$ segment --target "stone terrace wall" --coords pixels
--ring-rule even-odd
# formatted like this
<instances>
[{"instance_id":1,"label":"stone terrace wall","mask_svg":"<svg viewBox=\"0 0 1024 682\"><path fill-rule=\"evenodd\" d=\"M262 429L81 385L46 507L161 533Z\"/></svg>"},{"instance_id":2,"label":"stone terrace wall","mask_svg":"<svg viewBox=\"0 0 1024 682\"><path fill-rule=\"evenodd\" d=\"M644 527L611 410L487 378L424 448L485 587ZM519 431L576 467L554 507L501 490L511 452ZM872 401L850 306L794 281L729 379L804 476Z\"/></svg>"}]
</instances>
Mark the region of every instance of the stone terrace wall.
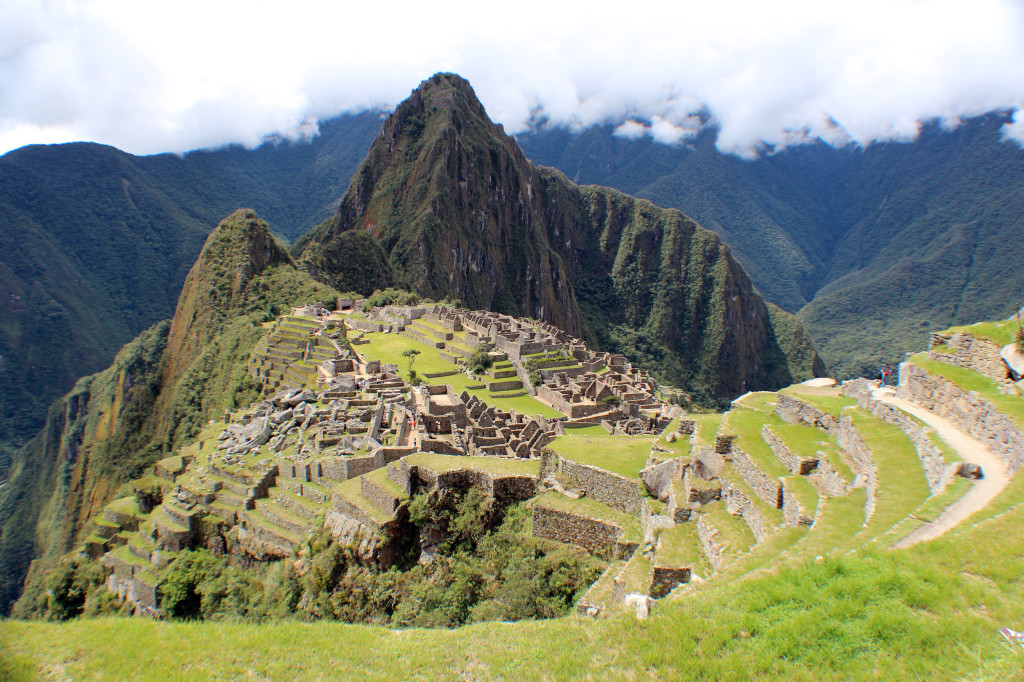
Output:
<instances>
[{"instance_id":1,"label":"stone terrace wall","mask_svg":"<svg viewBox=\"0 0 1024 682\"><path fill-rule=\"evenodd\" d=\"M761 542L770 534L772 527L764 515L742 490L727 480L723 480L721 484L721 498L730 514L739 514L751 531L757 542Z\"/></svg>"},{"instance_id":2,"label":"stone terrace wall","mask_svg":"<svg viewBox=\"0 0 1024 682\"><path fill-rule=\"evenodd\" d=\"M724 557L724 546L718 542L719 531L707 522L703 514L697 518L697 533L704 553L708 560L716 572L721 565Z\"/></svg>"},{"instance_id":3,"label":"stone terrace wall","mask_svg":"<svg viewBox=\"0 0 1024 682\"><path fill-rule=\"evenodd\" d=\"M936 334L932 335L930 343L930 349L943 342L948 348L948 352L937 352L930 350L928 354L929 359L939 361L974 370L994 380L999 381L1006 379L1008 374L1006 365L1000 356L1000 346L988 340L978 338L966 333L955 333L947 337Z\"/></svg>"},{"instance_id":4,"label":"stone terrace wall","mask_svg":"<svg viewBox=\"0 0 1024 682\"><path fill-rule=\"evenodd\" d=\"M666 596L676 587L681 584L688 583L691 578L692 567L671 567L654 565L653 572L649 592L650 596L656 599Z\"/></svg>"},{"instance_id":5,"label":"stone terrace wall","mask_svg":"<svg viewBox=\"0 0 1024 682\"><path fill-rule=\"evenodd\" d=\"M896 396L915 403L949 420L960 429L971 434L980 440L1002 459L1011 474L1019 469L1024 458L1024 434L1014 423L987 400L975 392L967 392L948 380L932 374L912 363L902 363L900 367L900 385Z\"/></svg>"},{"instance_id":6,"label":"stone terrace wall","mask_svg":"<svg viewBox=\"0 0 1024 682\"><path fill-rule=\"evenodd\" d=\"M533 510L533 536L579 546L592 553L601 555L607 558L625 558L635 550L637 543L619 543L624 530L617 525L561 510L550 509L542 506L535 506Z\"/></svg>"},{"instance_id":7,"label":"stone terrace wall","mask_svg":"<svg viewBox=\"0 0 1024 682\"><path fill-rule=\"evenodd\" d=\"M772 432L768 424L764 424L762 430L762 438L776 457L793 473L799 475L806 475L817 468L819 462L817 458L801 457L788 448L783 441Z\"/></svg>"},{"instance_id":8,"label":"stone terrace wall","mask_svg":"<svg viewBox=\"0 0 1024 682\"><path fill-rule=\"evenodd\" d=\"M641 497L638 479L629 478L589 465L582 464L560 456L559 469L562 474L575 479L581 489L585 491L586 495L602 503L630 514L639 515L641 510Z\"/></svg>"},{"instance_id":9,"label":"stone terrace wall","mask_svg":"<svg viewBox=\"0 0 1024 682\"><path fill-rule=\"evenodd\" d=\"M833 416L795 398L779 393L776 402L776 411L782 419L790 423L804 423L823 430L835 438L839 447L855 464L858 470L858 477L866 489L865 520L870 519L873 514L876 502L877 472L871 453L849 417L838 420Z\"/></svg>"},{"instance_id":10,"label":"stone terrace wall","mask_svg":"<svg viewBox=\"0 0 1024 682\"><path fill-rule=\"evenodd\" d=\"M757 495L769 505L776 508L781 508L783 499L782 486L781 482L765 474L742 449L732 447L732 463L743 479L753 490Z\"/></svg>"}]
</instances>

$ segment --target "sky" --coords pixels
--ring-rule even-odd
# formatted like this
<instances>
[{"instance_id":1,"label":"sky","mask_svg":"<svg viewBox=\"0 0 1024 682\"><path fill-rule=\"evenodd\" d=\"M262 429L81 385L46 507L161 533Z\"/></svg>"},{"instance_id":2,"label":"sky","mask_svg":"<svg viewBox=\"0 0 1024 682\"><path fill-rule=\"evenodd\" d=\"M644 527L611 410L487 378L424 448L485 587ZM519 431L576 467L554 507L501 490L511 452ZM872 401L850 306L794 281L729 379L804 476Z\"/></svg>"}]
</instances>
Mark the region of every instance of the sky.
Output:
<instances>
[{"instance_id":1,"label":"sky","mask_svg":"<svg viewBox=\"0 0 1024 682\"><path fill-rule=\"evenodd\" d=\"M170 4L130 0L4 0L0 5L0 154L26 144L85 140L109 144L138 155L228 145L256 146L270 134L295 139L316 135L317 123L345 112L392 108L423 80L438 71L453 71L469 79L491 117L514 134L540 122L577 128L610 121L627 138L648 135L669 145L682 143L702 126L716 126L720 150L744 156L818 139L837 145L913 139L922 121L937 119L952 127L964 118L1000 109L1015 112L1003 131L1009 140L1024 141L1024 4L1018 0L889 0L657 2L406 2L178 0Z\"/></svg>"}]
</instances>

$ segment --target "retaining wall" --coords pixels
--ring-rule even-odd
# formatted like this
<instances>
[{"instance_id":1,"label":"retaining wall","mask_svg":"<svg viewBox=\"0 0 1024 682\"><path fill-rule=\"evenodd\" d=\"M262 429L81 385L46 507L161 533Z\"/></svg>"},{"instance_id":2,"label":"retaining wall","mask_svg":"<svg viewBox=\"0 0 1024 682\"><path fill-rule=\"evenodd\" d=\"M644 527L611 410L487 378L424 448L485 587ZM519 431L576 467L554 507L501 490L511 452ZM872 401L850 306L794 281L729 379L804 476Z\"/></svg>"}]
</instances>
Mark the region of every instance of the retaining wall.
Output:
<instances>
[{"instance_id":1,"label":"retaining wall","mask_svg":"<svg viewBox=\"0 0 1024 682\"><path fill-rule=\"evenodd\" d=\"M912 363L902 363L900 367L900 384L896 396L917 404L947 419L960 429L974 436L992 450L1006 465L1011 474L1016 472L1024 460L1024 433L1007 417L998 411L994 405L976 392L964 390L954 383L932 374Z\"/></svg>"}]
</instances>

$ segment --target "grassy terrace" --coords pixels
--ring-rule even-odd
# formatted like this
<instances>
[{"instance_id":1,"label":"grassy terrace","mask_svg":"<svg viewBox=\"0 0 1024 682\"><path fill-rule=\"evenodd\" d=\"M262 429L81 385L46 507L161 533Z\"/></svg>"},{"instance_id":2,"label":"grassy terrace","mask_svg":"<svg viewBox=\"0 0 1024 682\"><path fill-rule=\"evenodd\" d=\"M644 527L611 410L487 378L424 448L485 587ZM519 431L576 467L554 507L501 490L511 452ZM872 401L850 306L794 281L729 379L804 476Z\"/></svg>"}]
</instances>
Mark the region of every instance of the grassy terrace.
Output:
<instances>
[{"instance_id":1,"label":"grassy terrace","mask_svg":"<svg viewBox=\"0 0 1024 682\"><path fill-rule=\"evenodd\" d=\"M1006 321L982 322L971 325L952 327L942 332L943 335L951 335L958 332L967 333L976 338L988 340L1002 346L1013 342L1017 327L1016 320L1004 320Z\"/></svg>"},{"instance_id":2,"label":"grassy terrace","mask_svg":"<svg viewBox=\"0 0 1024 682\"><path fill-rule=\"evenodd\" d=\"M788 424L776 417L768 422L769 427L776 436L781 439L790 450L803 457L815 457L820 458L824 456L836 471L848 484L854 480L855 475L848 465L843 459L834 438L828 434L814 427L803 424Z\"/></svg>"},{"instance_id":3,"label":"grassy terrace","mask_svg":"<svg viewBox=\"0 0 1024 682\"><path fill-rule=\"evenodd\" d=\"M353 478L339 484L334 485L332 489L333 494L338 496L352 504L366 513L378 523L383 524L389 521L394 517L385 513L369 500L361 494L361 482L359 478Z\"/></svg>"},{"instance_id":4,"label":"grassy terrace","mask_svg":"<svg viewBox=\"0 0 1024 682\"><path fill-rule=\"evenodd\" d=\"M638 541L642 539L642 534L639 517L624 513L587 497L572 499L553 491L549 491L537 497L533 504L543 507L572 513L612 523L622 528L624 533L621 539Z\"/></svg>"},{"instance_id":5,"label":"grassy terrace","mask_svg":"<svg viewBox=\"0 0 1024 682\"><path fill-rule=\"evenodd\" d=\"M1000 393L995 382L980 374L969 369L959 367L942 362L929 360L922 355L911 357L911 362L930 373L944 378L956 384L965 391L974 391L990 402L1019 428L1024 428L1024 399L1017 397Z\"/></svg>"},{"instance_id":6,"label":"grassy terrace","mask_svg":"<svg viewBox=\"0 0 1024 682\"><path fill-rule=\"evenodd\" d=\"M419 374L459 371L458 366L441 359L438 350L413 339L397 334L369 333L364 336L370 343L356 346L355 349L362 357L396 365L401 373L405 373L408 366L408 360L400 354L406 350L414 349L421 351L414 361L414 368ZM460 373L435 380L426 380L430 383L441 383L450 385L459 393L465 390L500 410L514 410L519 414L534 415L541 414L549 418L565 416L529 395L506 398L494 398L486 389L470 388L470 386L479 386L480 382L470 379L465 373Z\"/></svg>"},{"instance_id":7,"label":"grassy terrace","mask_svg":"<svg viewBox=\"0 0 1024 682\"><path fill-rule=\"evenodd\" d=\"M696 573L703 577L709 576L712 571L707 563L700 544L696 529L696 523L690 522L685 522L663 531L659 534L659 543L655 557L655 564L659 566L674 567L691 566Z\"/></svg>"},{"instance_id":8,"label":"grassy terrace","mask_svg":"<svg viewBox=\"0 0 1024 682\"><path fill-rule=\"evenodd\" d=\"M730 559L736 555L745 552L754 545L756 541L753 534L741 517L730 514L723 503L714 503L705 506L702 511L706 521L719 531L719 540L728 542L727 553Z\"/></svg>"},{"instance_id":9,"label":"grassy terrace","mask_svg":"<svg viewBox=\"0 0 1024 682\"><path fill-rule=\"evenodd\" d=\"M363 476L383 490L397 498L402 499L408 499L408 495L400 487L387 477L386 468L379 468Z\"/></svg>"},{"instance_id":10,"label":"grassy terrace","mask_svg":"<svg viewBox=\"0 0 1024 682\"><path fill-rule=\"evenodd\" d=\"M930 495L923 503L906 518L878 539L887 544L901 539L919 527L935 521L951 505L958 501L972 487L973 483L967 479L958 476L953 478L942 492Z\"/></svg>"},{"instance_id":11,"label":"grassy terrace","mask_svg":"<svg viewBox=\"0 0 1024 682\"><path fill-rule=\"evenodd\" d=\"M856 406L857 400L839 395L832 389L817 389L798 385L785 388L780 393L788 395L809 404L838 419L845 408Z\"/></svg>"},{"instance_id":12,"label":"grassy terrace","mask_svg":"<svg viewBox=\"0 0 1024 682\"><path fill-rule=\"evenodd\" d=\"M573 431L567 431L567 435L556 438L548 447L560 455L583 464L595 466L620 475L632 478L637 476L646 463L651 449L653 436L612 436L607 434L602 427L598 427L605 435L568 435Z\"/></svg>"},{"instance_id":13,"label":"grassy terrace","mask_svg":"<svg viewBox=\"0 0 1024 682\"><path fill-rule=\"evenodd\" d=\"M784 423L774 413L768 414L751 409L739 408L726 413L723 430L736 435L734 445L748 454L756 466L772 479L782 478L785 489L797 499L806 513L813 514L818 502L818 491L802 476L792 474L773 453L761 436L762 427L767 420L772 425Z\"/></svg>"},{"instance_id":14,"label":"grassy terrace","mask_svg":"<svg viewBox=\"0 0 1024 682\"><path fill-rule=\"evenodd\" d=\"M741 397L734 401L734 406L740 406L762 412L771 412L774 408L777 394L774 392L754 392Z\"/></svg>"},{"instance_id":15,"label":"grassy terrace","mask_svg":"<svg viewBox=\"0 0 1024 682\"><path fill-rule=\"evenodd\" d=\"M864 527L866 492L864 488L855 488L847 496L826 498L822 499L815 524L811 528L784 556L788 558L813 559L817 556L826 554L834 550Z\"/></svg>"},{"instance_id":16,"label":"grassy terrace","mask_svg":"<svg viewBox=\"0 0 1024 682\"><path fill-rule=\"evenodd\" d=\"M695 426L694 441L696 445L714 445L716 435L724 415L720 413L710 413L708 414L694 414L686 415L684 418L695 421Z\"/></svg>"},{"instance_id":17,"label":"grassy terrace","mask_svg":"<svg viewBox=\"0 0 1024 682\"><path fill-rule=\"evenodd\" d=\"M854 424L871 452L877 471L876 504L874 514L859 534L848 542L847 546L855 546L860 542L867 541L888 530L919 507L930 494L917 452L910 440L898 427L882 422L868 413L858 408L846 412L853 418Z\"/></svg>"},{"instance_id":18,"label":"grassy terrace","mask_svg":"<svg viewBox=\"0 0 1024 682\"><path fill-rule=\"evenodd\" d=\"M497 475L539 476L539 461L509 458L455 456L422 452L405 457L405 461L411 465L423 466L436 472L444 472L470 468Z\"/></svg>"},{"instance_id":19,"label":"grassy terrace","mask_svg":"<svg viewBox=\"0 0 1024 682\"><path fill-rule=\"evenodd\" d=\"M624 581L625 594L637 593L646 594L649 588L653 570L653 563L639 551L628 560L618 576Z\"/></svg>"},{"instance_id":20,"label":"grassy terrace","mask_svg":"<svg viewBox=\"0 0 1024 682\"><path fill-rule=\"evenodd\" d=\"M609 679L665 678L818 680L825 679L1019 679L1024 673L1024 650L1007 645L996 633L999 627L1024 621L1023 556L1007 547L1004 538L1016 536L1024 522L1023 507L988 522L985 526L896 552L876 551L804 561L740 581L712 580L687 595L662 601L651 619L640 623L629 614L596 621L575 617L513 624L488 622L452 630L392 629L383 627L283 620L259 625L229 622L171 622L146 619L102 618L65 623L0 621L0 677L7 679L70 678L182 680L202 678L321 679L326 676L384 679L537 678L562 679L586 677Z\"/></svg>"}]
</instances>

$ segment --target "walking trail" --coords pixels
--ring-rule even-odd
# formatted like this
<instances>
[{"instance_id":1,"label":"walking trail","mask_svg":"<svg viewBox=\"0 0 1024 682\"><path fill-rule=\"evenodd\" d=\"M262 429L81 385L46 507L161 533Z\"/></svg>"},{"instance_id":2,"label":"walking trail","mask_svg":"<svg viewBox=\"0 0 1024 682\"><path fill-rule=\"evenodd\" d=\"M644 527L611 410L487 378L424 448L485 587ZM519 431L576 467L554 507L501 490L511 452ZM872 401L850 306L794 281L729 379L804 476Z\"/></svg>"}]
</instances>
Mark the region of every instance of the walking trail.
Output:
<instances>
[{"instance_id":1,"label":"walking trail","mask_svg":"<svg viewBox=\"0 0 1024 682\"><path fill-rule=\"evenodd\" d=\"M892 388L873 390L872 397L895 406L919 419L935 429L939 436L957 451L963 461L980 465L983 471L983 478L975 482L967 493L947 509L934 521L918 528L893 545L893 548L903 548L938 537L987 505L1006 487L1010 479L1004 464L995 454L980 441L960 429L947 420L926 409L895 396Z\"/></svg>"}]
</instances>

